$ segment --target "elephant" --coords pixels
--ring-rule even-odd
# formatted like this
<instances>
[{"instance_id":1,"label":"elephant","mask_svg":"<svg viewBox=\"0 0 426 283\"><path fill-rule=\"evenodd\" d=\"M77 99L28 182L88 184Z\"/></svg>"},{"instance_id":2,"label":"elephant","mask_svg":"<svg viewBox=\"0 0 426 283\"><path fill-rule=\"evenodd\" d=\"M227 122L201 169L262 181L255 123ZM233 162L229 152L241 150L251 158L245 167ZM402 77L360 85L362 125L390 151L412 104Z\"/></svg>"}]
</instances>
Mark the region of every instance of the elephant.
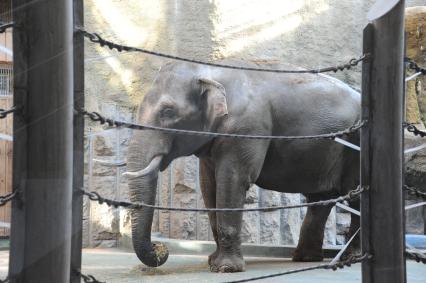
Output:
<instances>
[{"instance_id":1,"label":"elephant","mask_svg":"<svg viewBox=\"0 0 426 283\"><path fill-rule=\"evenodd\" d=\"M355 124L360 118L360 95L346 84L334 78L320 74L275 74L267 72L234 70L184 62L169 62L161 67L150 89L145 95L137 111L137 123L168 128L208 132L260 135L277 135L292 136L324 134L343 130ZM244 139L176 134L149 129L134 132L130 142L127 160L127 175L131 202L155 203L158 172L165 170L174 159L195 154L200 160L200 186L206 208L243 208L247 191L253 183L264 189L288 193L301 193L310 201L322 200L345 194L359 185L359 153L332 140L298 140ZM241 250L240 234L242 223L242 212L209 212L209 219L217 249L207 260L212 272L244 272L245 264ZM323 261L323 249L324 227L332 206L316 206L308 208L300 230L300 238L293 256L294 261ZM168 252L164 244L151 242L151 229L154 209L144 208L131 212L133 246L138 258L147 266L160 266L167 260ZM353 133L343 138L350 142L359 145L359 133ZM360 219L352 218L351 230L356 231Z\"/></svg>"}]
</instances>

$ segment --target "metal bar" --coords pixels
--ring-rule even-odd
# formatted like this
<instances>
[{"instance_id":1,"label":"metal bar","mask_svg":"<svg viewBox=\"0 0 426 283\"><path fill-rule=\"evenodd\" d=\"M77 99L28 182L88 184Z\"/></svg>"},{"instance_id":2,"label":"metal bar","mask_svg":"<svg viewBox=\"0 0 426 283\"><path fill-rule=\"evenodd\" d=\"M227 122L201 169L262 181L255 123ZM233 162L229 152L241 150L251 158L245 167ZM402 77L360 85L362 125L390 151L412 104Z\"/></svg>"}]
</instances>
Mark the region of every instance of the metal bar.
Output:
<instances>
[{"instance_id":1,"label":"metal bar","mask_svg":"<svg viewBox=\"0 0 426 283\"><path fill-rule=\"evenodd\" d=\"M11 141L13 141L13 137L9 135L0 133L0 140Z\"/></svg>"},{"instance_id":2,"label":"metal bar","mask_svg":"<svg viewBox=\"0 0 426 283\"><path fill-rule=\"evenodd\" d=\"M0 226L1 228L5 228L10 229L11 226L10 223L6 222L0 221Z\"/></svg>"},{"instance_id":3,"label":"metal bar","mask_svg":"<svg viewBox=\"0 0 426 283\"><path fill-rule=\"evenodd\" d=\"M418 72L414 74L406 78L405 77L405 82L407 82L419 76L420 75L422 75L422 72Z\"/></svg>"},{"instance_id":4,"label":"metal bar","mask_svg":"<svg viewBox=\"0 0 426 283\"><path fill-rule=\"evenodd\" d=\"M347 242L334 258L332 260L330 263L330 265L336 264L340 259L344 252L347 250L351 243L359 232L360 232L360 228L359 227L356 231Z\"/></svg>"},{"instance_id":5,"label":"metal bar","mask_svg":"<svg viewBox=\"0 0 426 283\"><path fill-rule=\"evenodd\" d=\"M89 130L88 141L88 165L87 188L90 190L94 190L93 182L93 159L94 151L93 146L94 148L93 142L94 136L90 135L90 131ZM93 209L94 209L90 201L87 203L88 207L88 213L89 215L87 217L89 221L88 228L88 241L87 241L89 246L92 247L92 227L93 221L92 217L94 213L93 214Z\"/></svg>"},{"instance_id":6,"label":"metal bar","mask_svg":"<svg viewBox=\"0 0 426 283\"><path fill-rule=\"evenodd\" d=\"M120 188L120 179L121 175L120 172L120 168L116 167L115 182L115 199L119 199L121 195ZM115 158L117 161L120 157L120 129L117 129L115 133ZM113 213L115 220L117 226L113 227L113 231L119 233L120 231L120 212L121 208L119 208L115 210L114 209ZM115 104L115 111L114 115L115 119L119 119L119 108L117 104ZM119 240L117 236L116 241L116 246L118 246L119 242L118 243ZM126 164L125 160L120 164Z\"/></svg>"},{"instance_id":7,"label":"metal bar","mask_svg":"<svg viewBox=\"0 0 426 283\"><path fill-rule=\"evenodd\" d=\"M72 1L45 0L35 3L29 0L15 0L12 7L28 7L13 10L13 17L17 27L13 33L13 47L20 52L14 52L14 104L22 107L21 111L14 116L14 126L13 191L19 191L21 200L13 200L12 207L11 248L9 270L10 282L70 282L71 230L73 128L72 124L73 108L73 94Z\"/></svg>"},{"instance_id":8,"label":"metal bar","mask_svg":"<svg viewBox=\"0 0 426 283\"><path fill-rule=\"evenodd\" d=\"M81 274L75 271L81 270L82 252L82 244L83 196L79 193L80 189L84 187L84 117L75 114L73 122L74 129L73 142L73 185L72 208L72 227L71 250L70 283L81 283ZM76 33L73 38L74 56L73 60L74 68L74 107L78 109L84 108L84 39L81 35ZM73 14L74 26L83 26L84 16L83 12L84 10L83 0L73 0Z\"/></svg>"},{"instance_id":9,"label":"metal bar","mask_svg":"<svg viewBox=\"0 0 426 283\"><path fill-rule=\"evenodd\" d=\"M335 141L339 143L355 150L360 151L360 147L340 138L337 137L333 139L335 140Z\"/></svg>"},{"instance_id":10,"label":"metal bar","mask_svg":"<svg viewBox=\"0 0 426 283\"><path fill-rule=\"evenodd\" d=\"M359 216L361 215L360 211L354 209L348 206L341 203L336 203L336 206L341 208L342 209L343 209L351 213Z\"/></svg>"},{"instance_id":11,"label":"metal bar","mask_svg":"<svg viewBox=\"0 0 426 283\"><path fill-rule=\"evenodd\" d=\"M369 166L369 173L361 171L365 174L369 174L370 200L368 211L362 211L364 218L369 216L368 239L363 240L363 244L369 241L368 249L363 251L373 254L373 259L363 265L363 283L406 282L404 250L404 217L402 185L403 171L403 128L402 130L404 96L403 89L404 80L403 69L404 47L404 0L381 0L374 5L368 15L373 31L370 47L372 51L370 81L370 89L365 95L369 95L368 102L370 111L368 119L369 140L366 145L369 149L369 154L364 156L363 166ZM362 210L366 207L363 203Z\"/></svg>"},{"instance_id":12,"label":"metal bar","mask_svg":"<svg viewBox=\"0 0 426 283\"><path fill-rule=\"evenodd\" d=\"M409 210L417 207L424 206L426 205L426 202L420 202L418 203L417 203L406 206L405 207L404 209L407 210Z\"/></svg>"},{"instance_id":13,"label":"metal bar","mask_svg":"<svg viewBox=\"0 0 426 283\"><path fill-rule=\"evenodd\" d=\"M426 143L412 148L406 149L404 150L404 154L410 153L422 150L422 149L426 148Z\"/></svg>"}]
</instances>

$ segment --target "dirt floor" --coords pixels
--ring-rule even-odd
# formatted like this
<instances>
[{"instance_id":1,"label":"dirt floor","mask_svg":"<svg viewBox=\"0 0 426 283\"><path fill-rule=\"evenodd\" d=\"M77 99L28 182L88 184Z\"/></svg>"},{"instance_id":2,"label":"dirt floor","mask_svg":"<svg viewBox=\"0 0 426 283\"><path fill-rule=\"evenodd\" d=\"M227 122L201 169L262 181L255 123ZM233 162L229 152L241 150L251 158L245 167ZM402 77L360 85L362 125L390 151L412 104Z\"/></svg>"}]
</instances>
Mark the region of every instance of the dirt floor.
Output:
<instances>
[{"instance_id":1,"label":"dirt floor","mask_svg":"<svg viewBox=\"0 0 426 283\"><path fill-rule=\"evenodd\" d=\"M246 258L246 271L242 273L226 274L211 273L208 268L206 256L171 255L166 264L158 268L149 268L145 267L141 264L133 253L124 251L117 249L86 249L83 253L83 273L93 275L100 281L111 283L135 283L143 282L147 283L154 282L162 283L193 282L224 282L281 272L292 269L314 265L316 263L295 263L288 259L260 258ZM361 282L360 264L356 264L351 267L336 271L318 270L261 280L255 282L270 282L315 283L335 282L344 283ZM407 262L407 275L409 283L424 283L426 276L426 265L421 264L411 261ZM8 266L8 251L0 251L0 279L5 279Z\"/></svg>"}]
</instances>

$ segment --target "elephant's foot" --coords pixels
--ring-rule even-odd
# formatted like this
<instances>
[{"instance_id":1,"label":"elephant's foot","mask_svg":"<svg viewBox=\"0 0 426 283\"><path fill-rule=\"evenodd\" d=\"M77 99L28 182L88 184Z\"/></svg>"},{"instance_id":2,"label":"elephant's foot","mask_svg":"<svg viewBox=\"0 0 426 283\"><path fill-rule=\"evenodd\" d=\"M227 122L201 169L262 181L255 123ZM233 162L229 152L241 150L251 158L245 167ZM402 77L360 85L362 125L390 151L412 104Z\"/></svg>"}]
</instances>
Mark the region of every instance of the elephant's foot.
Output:
<instances>
[{"instance_id":1,"label":"elephant's foot","mask_svg":"<svg viewBox=\"0 0 426 283\"><path fill-rule=\"evenodd\" d=\"M215 261L219 254L219 249L217 248L215 252L214 252L208 256L208 263L210 267L214 261Z\"/></svg>"},{"instance_id":2,"label":"elephant's foot","mask_svg":"<svg viewBox=\"0 0 426 283\"><path fill-rule=\"evenodd\" d=\"M210 270L213 272L225 273L240 272L244 271L245 267L245 263L243 258L241 256L233 255L218 253L215 259L211 262L210 266Z\"/></svg>"},{"instance_id":3,"label":"elephant's foot","mask_svg":"<svg viewBox=\"0 0 426 283\"><path fill-rule=\"evenodd\" d=\"M314 262L323 261L324 257L322 249L318 250L310 249L303 249L297 248L293 254L292 260L296 262Z\"/></svg>"}]
</instances>

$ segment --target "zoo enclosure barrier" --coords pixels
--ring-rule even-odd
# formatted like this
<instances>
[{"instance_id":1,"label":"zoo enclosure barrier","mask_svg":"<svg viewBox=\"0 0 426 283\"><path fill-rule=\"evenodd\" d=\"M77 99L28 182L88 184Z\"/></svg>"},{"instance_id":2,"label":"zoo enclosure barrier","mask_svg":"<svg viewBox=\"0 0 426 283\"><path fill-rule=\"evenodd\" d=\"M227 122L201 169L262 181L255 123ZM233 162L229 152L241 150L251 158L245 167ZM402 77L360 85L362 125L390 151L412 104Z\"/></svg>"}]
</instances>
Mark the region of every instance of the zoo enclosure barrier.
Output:
<instances>
[{"instance_id":1,"label":"zoo enclosure barrier","mask_svg":"<svg viewBox=\"0 0 426 283\"><path fill-rule=\"evenodd\" d=\"M363 166L361 170L361 188L370 187L369 194L362 194L362 246L364 254L359 258L352 260L363 260L363 282L388 282L389 277L403 283L405 272L403 262L403 242L400 235L402 230L401 187L401 148L402 137L395 133L401 134L402 124L401 115L396 115L402 111L402 37L403 1L391 1L394 6L383 5L383 0L370 13L371 24L364 30L364 54L373 54L363 63L363 113L362 121L368 121L368 127L361 128L361 159ZM27 177L19 175L28 167L35 172L40 172L32 163L27 163L26 157L35 154L34 147L27 147L27 134L33 134L34 129L28 126L25 117L26 113L51 113L62 109L56 118L57 125L65 123L64 118L70 115L72 111L64 110L64 104L42 105L33 105L25 100L22 90L26 88L33 90L36 95L42 97L48 92L39 90L40 85L31 84L35 79L27 82L20 72L26 71L29 64L26 57L16 59L15 78L15 87L17 94L15 104L24 107L25 113L17 112L15 129L21 125L23 130L14 132L14 148L18 149L15 156L14 169L15 191L20 192L14 196L13 211L12 239L10 281L23 280L31 275L41 279L49 275L60 279L68 276L69 265L67 261L57 269L51 270L48 261L38 263L37 272L26 264L25 258L38 252L34 249L22 249L19 245L30 248L35 238L30 229L20 229L21 226L34 227L29 216L36 215L37 211L31 211L32 206L26 206L24 200L30 199L34 207L40 207L47 202L46 210L56 211L71 195L53 193L47 194L47 200L34 193L30 188L34 184L20 183ZM73 235L71 255L65 248L55 250L55 256L71 259L72 272L70 281L75 282L82 276L79 272L81 264L81 242L78 235L81 231L81 217L75 217L81 214L81 185L82 174L80 166L82 161L81 147L82 143L83 115L76 115L74 122L74 159L73 176L66 175L67 181L74 180L74 206L72 221ZM25 15L29 14L40 21L25 29L17 29L14 48L21 48L27 52L35 52L37 48L31 49L21 38L37 38L45 20L46 11L35 9L22 13L14 12L16 22L25 26ZM84 109L82 101L84 90L82 76L82 37L74 36L75 47L74 55L74 102L76 109ZM72 69L68 60L51 61L42 68L43 72L29 74L33 77L50 75L49 70L65 68ZM377 235L377 229L388 232L397 238L397 247L391 252L376 240L387 242ZM67 40L68 33L58 33L57 27L53 25L52 37L27 41L37 46L47 45L51 39ZM59 137L53 137L49 142L55 149L56 142L72 131L72 127L57 127L55 123L49 133L57 133ZM82 1L75 0L75 26L82 26ZM51 12L46 15L53 15L53 9L60 14L69 13L69 7L62 3L54 7L45 5ZM57 17L53 19L72 32L72 26L64 20L70 17ZM51 162L67 169L70 159L55 159ZM67 105L71 105L72 92L68 88L62 93ZM45 233L57 233L60 239L67 230L55 228L54 232L48 229ZM380 153L384 151L393 162L384 163ZM379 200L384 198L384 192L394 202L382 204ZM70 214L59 214L54 216L64 220L70 220ZM392 178L380 173L379 168L397 174L391 174ZM65 76L56 82L60 86L71 78ZM94 36L94 40L109 47L106 41ZM380 144L383 150L378 150L378 143L381 139L386 140L388 144ZM34 145L41 144L36 136L32 135ZM395 127L386 129L385 119ZM378 158L370 163L373 150ZM380 218L380 211L386 212L388 216ZM47 184L47 187L62 187L57 184ZM389 94L388 101L384 100L383 93ZM381 273L382 266L387 266L386 273ZM94 277L83 276L84 280L90 280ZM71 190L71 186L65 186L68 194ZM334 138L339 136L326 136L320 138ZM34 156L46 154L43 150ZM374 255L374 261L365 260ZM49 52L61 52L53 48ZM42 59L39 54L34 53L35 57ZM326 68L333 72L336 67ZM385 106L390 109L380 107L380 102ZM101 119L95 113L94 119ZM369 110L374 111L374 115L370 115ZM116 126L126 126L112 122ZM369 98L373 93L375 100ZM256 135L249 138L261 138ZM47 224L53 224L50 218ZM305 138L315 138L313 135Z\"/></svg>"}]
</instances>

